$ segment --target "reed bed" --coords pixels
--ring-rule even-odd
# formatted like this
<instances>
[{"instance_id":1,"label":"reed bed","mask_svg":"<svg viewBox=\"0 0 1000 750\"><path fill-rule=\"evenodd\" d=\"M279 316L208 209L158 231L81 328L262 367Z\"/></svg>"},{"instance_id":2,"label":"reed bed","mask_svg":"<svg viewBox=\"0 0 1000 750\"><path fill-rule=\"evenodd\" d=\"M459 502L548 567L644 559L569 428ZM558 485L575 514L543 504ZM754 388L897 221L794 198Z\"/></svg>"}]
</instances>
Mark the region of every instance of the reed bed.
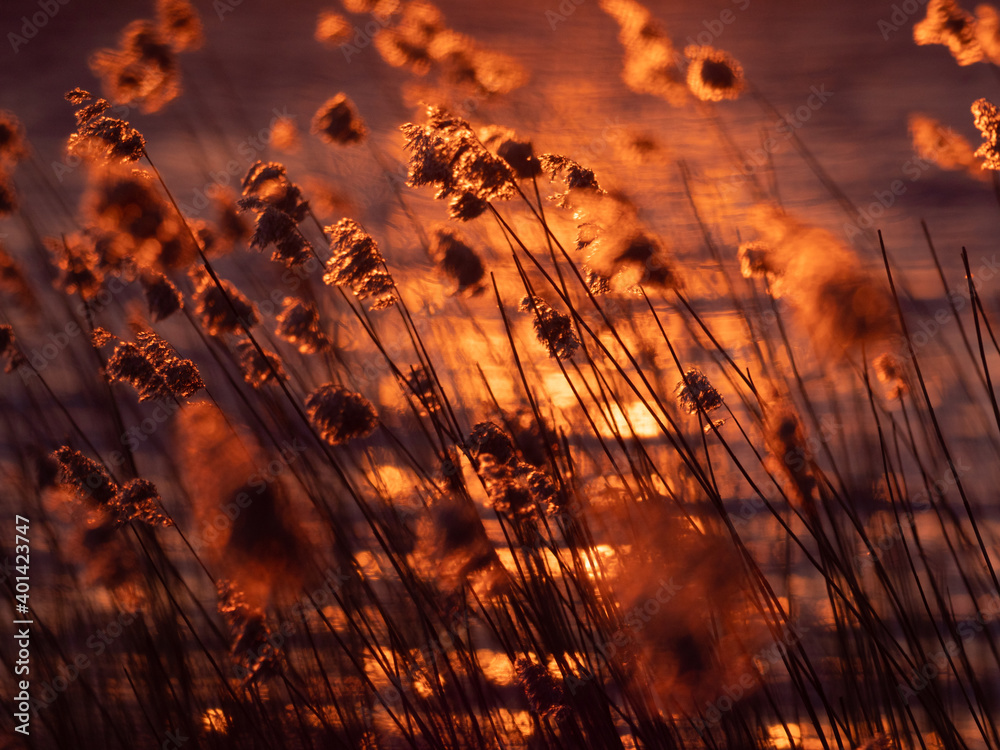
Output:
<instances>
[{"instance_id":1,"label":"reed bed","mask_svg":"<svg viewBox=\"0 0 1000 750\"><path fill-rule=\"evenodd\" d=\"M920 252L939 288L921 298L898 262L904 250L863 214L794 129L787 134L800 165L855 230L846 237L797 213L774 164L747 171L742 155L757 135L733 128L726 107L749 107L763 123L778 111L739 61L721 48L690 43L635 0L600 0L609 33L621 42L621 87L697 122L716 144L711 168L687 152L658 167L676 190L669 217L588 163L586 149L555 153L536 141L531 121L484 117L532 78L523 63L452 28L441 10L424 0L347 0L318 14L313 41L349 58L370 44L410 114L390 132L377 132L348 91L332 91L308 122L275 114L265 148L210 196L170 180L163 147L134 124L194 98L191 144L204 152L218 133L185 60L213 53L197 10L185 0L158 0L151 20L136 20L88 60L95 80L65 94L76 128L65 135L80 195L48 180L15 113L0 114L0 225L17 229L0 254L0 410L4 513L31 519L31 734L5 712L4 732L31 748L921 748L997 747L1000 585L994 493L1000 447L1000 413L993 381L1000 365L995 296L983 290L997 269L962 248L938 248L926 222ZM979 91L962 117L983 135L978 144L917 111L908 124L918 158L998 195L1000 110ZM913 31L916 44L945 45L959 66L1000 64L998 11L930 0ZM3 536L5 615L19 618L12 534ZM639 163L659 157L655 142L623 132L620 145ZM693 229L690 249L660 230L671 220ZM340 163L354 176L335 185L326 165ZM12 705L19 686L4 681L0 693ZM720 160L734 179L716 179Z\"/></svg>"}]
</instances>

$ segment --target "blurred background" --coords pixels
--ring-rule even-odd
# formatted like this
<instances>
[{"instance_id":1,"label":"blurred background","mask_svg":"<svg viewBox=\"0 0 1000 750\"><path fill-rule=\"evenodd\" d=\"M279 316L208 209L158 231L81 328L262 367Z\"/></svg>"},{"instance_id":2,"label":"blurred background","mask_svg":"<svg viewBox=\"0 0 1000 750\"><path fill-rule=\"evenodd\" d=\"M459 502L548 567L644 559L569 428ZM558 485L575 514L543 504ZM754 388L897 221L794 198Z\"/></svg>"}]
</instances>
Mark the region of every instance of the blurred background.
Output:
<instances>
[{"instance_id":1,"label":"blurred background","mask_svg":"<svg viewBox=\"0 0 1000 750\"><path fill-rule=\"evenodd\" d=\"M978 144L968 106L978 97L995 95L1000 87L990 65L957 66L943 46L916 47L911 29L924 13L924 5L850 0L833 4L755 0L712 0L696 2L650 2L649 7L680 49L689 42L712 43L740 60L751 84L796 125L796 133L855 205L863 211L898 178L907 188L877 220L893 253L923 267L919 219L926 219L949 265L957 270L957 252L962 244L998 236L1000 216L988 183L932 167L915 170L907 122L910 113L924 112ZM319 11L343 9L337 4L222 0L196 3L204 21L207 44L181 57L183 95L154 116L132 111L128 118L148 137L150 152L176 183L202 187L233 158L246 167L249 141L255 158L281 158L293 173L305 166L355 190L364 185L372 197L354 211L369 221L392 221L389 194L380 195L367 153L360 150L333 151L307 133L312 115L323 101L342 90L355 101L381 149L396 159L402 157L398 123L417 117L420 102L432 100L430 77L404 76L386 64L369 41L373 15L348 15L356 27L348 49L325 46L313 38ZM698 237L686 233L690 218L677 219L678 161L682 156L698 180L727 179L733 171L716 138L695 115L653 97L631 93L620 82L622 51L615 22L593 0L492 3L438 2L448 24L489 48L513 57L529 74L526 84L508 94L474 103L473 125L494 123L515 127L534 140L537 150L564 153L595 168L602 183L624 189L658 230L679 244L678 252L697 252ZM0 107L13 110L25 125L46 177L71 194L82 185L84 175L65 169L64 141L73 128L72 109L61 97L69 88L101 89L86 62L95 49L114 46L120 31L130 21L153 13L152 3L66 1L29 39L25 23L41 11L38 0L5 0L0 11L0 29L7 39L0 50ZM776 185L785 205L844 235L845 216L785 139L773 153ZM777 121L749 97L721 104L718 111L750 158ZM268 126L277 111L295 119L305 138L296 155L256 148L251 139ZM639 164L628 146L636 137L654 145ZM813 88L830 93L818 109L806 110ZM35 178L24 177L22 191L40 189ZM876 249L870 236L856 241L866 252ZM973 258L991 248L968 247Z\"/></svg>"}]
</instances>

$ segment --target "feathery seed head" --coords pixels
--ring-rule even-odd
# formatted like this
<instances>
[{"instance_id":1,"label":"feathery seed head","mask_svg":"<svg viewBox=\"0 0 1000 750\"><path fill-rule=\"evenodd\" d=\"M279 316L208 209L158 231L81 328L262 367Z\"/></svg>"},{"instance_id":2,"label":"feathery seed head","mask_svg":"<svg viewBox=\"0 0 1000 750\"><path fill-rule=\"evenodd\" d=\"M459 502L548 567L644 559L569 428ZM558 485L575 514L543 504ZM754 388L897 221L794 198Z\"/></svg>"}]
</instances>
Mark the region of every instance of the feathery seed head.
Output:
<instances>
[{"instance_id":1,"label":"feathery seed head","mask_svg":"<svg viewBox=\"0 0 1000 750\"><path fill-rule=\"evenodd\" d=\"M20 352L13 329L10 325L4 324L0 326L0 357L7 357L7 363L5 366L5 372L10 373L28 364L27 359Z\"/></svg>"},{"instance_id":2,"label":"feathery seed head","mask_svg":"<svg viewBox=\"0 0 1000 750\"><path fill-rule=\"evenodd\" d=\"M193 361L179 358L170 345L151 331L140 331L136 336L136 343L120 342L107 362L106 369L108 379L127 383L139 391L139 400L186 399L205 386Z\"/></svg>"},{"instance_id":3,"label":"feathery seed head","mask_svg":"<svg viewBox=\"0 0 1000 750\"><path fill-rule=\"evenodd\" d=\"M217 585L218 597L218 610L229 627L231 640L230 651L244 688L260 680L282 675L285 667L281 652L274 645L274 638L263 610L248 603L244 595L228 580L220 580Z\"/></svg>"},{"instance_id":4,"label":"feathery seed head","mask_svg":"<svg viewBox=\"0 0 1000 750\"><path fill-rule=\"evenodd\" d=\"M210 335L217 336L227 333L234 333L242 330L241 322L248 328L256 325L260 320L253 304L229 281L220 279L222 288L215 284L208 273L200 270L194 274L195 286L194 298L197 303L195 312Z\"/></svg>"},{"instance_id":5,"label":"feathery seed head","mask_svg":"<svg viewBox=\"0 0 1000 750\"><path fill-rule=\"evenodd\" d=\"M679 56L665 30L652 16L649 10L634 0L600 0L601 8L616 20L620 28L619 39L625 51L622 79L632 91L659 97L675 106L685 104L690 97L682 72L678 65Z\"/></svg>"},{"instance_id":6,"label":"feathery seed head","mask_svg":"<svg viewBox=\"0 0 1000 750\"><path fill-rule=\"evenodd\" d=\"M277 262L282 262L290 267L303 264L311 258L311 245L299 230L296 222L291 216L273 205L256 197L249 197L240 200L241 207L245 210L253 210L257 213L255 228L250 240L250 246L262 250L273 243L274 249L271 259Z\"/></svg>"},{"instance_id":7,"label":"feathery seed head","mask_svg":"<svg viewBox=\"0 0 1000 750\"><path fill-rule=\"evenodd\" d=\"M8 111L0 110L0 166L8 168L13 166L25 158L29 153L29 149L23 126L14 114Z\"/></svg>"},{"instance_id":8,"label":"feathery seed head","mask_svg":"<svg viewBox=\"0 0 1000 750\"><path fill-rule=\"evenodd\" d=\"M157 112L180 94L179 71L171 41L163 35L161 28L151 21L138 20L129 24L123 31L119 39L119 49L99 49L91 58L89 64L92 71L100 78L107 98L118 103L137 103L143 112Z\"/></svg>"},{"instance_id":9,"label":"feathery seed head","mask_svg":"<svg viewBox=\"0 0 1000 750\"><path fill-rule=\"evenodd\" d=\"M408 123L400 127L406 139L405 148L411 152L408 184L412 186L434 185L439 189L435 197L442 199L469 193L480 200L508 199L514 195L514 174L506 162L493 154L479 141L468 122L440 108L430 107L427 114L428 122L423 125Z\"/></svg>"},{"instance_id":10,"label":"feathery seed head","mask_svg":"<svg viewBox=\"0 0 1000 750\"><path fill-rule=\"evenodd\" d=\"M143 479L132 479L122 486L113 500L111 509L117 525L122 525L136 520L151 526L168 526L173 524L160 510L161 499L158 491L153 483Z\"/></svg>"},{"instance_id":11,"label":"feathery seed head","mask_svg":"<svg viewBox=\"0 0 1000 750\"><path fill-rule=\"evenodd\" d=\"M458 283L458 292L481 289L481 283L485 273L483 264L477 253L467 244L455 230L447 227L438 227L434 232L430 241L430 255L441 270Z\"/></svg>"},{"instance_id":12,"label":"feathery seed head","mask_svg":"<svg viewBox=\"0 0 1000 750\"><path fill-rule=\"evenodd\" d=\"M18 209L19 203L17 196L12 185L7 181L7 177L0 172L0 217L11 215Z\"/></svg>"},{"instance_id":13,"label":"feathery seed head","mask_svg":"<svg viewBox=\"0 0 1000 750\"><path fill-rule=\"evenodd\" d=\"M692 45L685 48L685 55L689 60L687 79L688 86L696 97L704 101L717 101L737 99L745 88L743 68L735 59L726 52L707 46Z\"/></svg>"},{"instance_id":14,"label":"feathery seed head","mask_svg":"<svg viewBox=\"0 0 1000 750\"><path fill-rule=\"evenodd\" d=\"M354 439L366 437L374 431L378 423L378 417L372 404L360 394L333 384L325 384L308 395L305 401L310 420L326 441L332 445L342 444Z\"/></svg>"},{"instance_id":15,"label":"feathery seed head","mask_svg":"<svg viewBox=\"0 0 1000 750\"><path fill-rule=\"evenodd\" d=\"M893 355L887 353L875 358L874 367L879 381L886 385L890 398L898 399L909 392L909 388L905 371L902 362Z\"/></svg>"},{"instance_id":16,"label":"feathery seed head","mask_svg":"<svg viewBox=\"0 0 1000 750\"><path fill-rule=\"evenodd\" d=\"M919 45L940 44L946 46L960 66L966 66L984 60L984 52L977 39L975 18L961 9L954 0L930 0L927 5L927 16L913 27L914 40Z\"/></svg>"},{"instance_id":17,"label":"feathery seed head","mask_svg":"<svg viewBox=\"0 0 1000 750\"><path fill-rule=\"evenodd\" d=\"M520 312L531 312L534 316L534 328L537 338L546 348L550 356L562 360L571 358L581 344L569 316L554 310L543 300L538 297L525 296L520 302L519 307Z\"/></svg>"},{"instance_id":18,"label":"feathery seed head","mask_svg":"<svg viewBox=\"0 0 1000 750\"><path fill-rule=\"evenodd\" d=\"M64 446L55 451L52 456L58 464L61 483L70 485L78 498L87 500L98 506L108 506L113 502L118 490L118 486L101 465L79 452Z\"/></svg>"},{"instance_id":19,"label":"feathery seed head","mask_svg":"<svg viewBox=\"0 0 1000 750\"><path fill-rule=\"evenodd\" d=\"M276 335L297 346L299 351L304 354L312 354L325 349L330 345L330 341L320 328L318 310L314 305L308 304L296 297L286 297L283 302L282 309L277 316L277 324Z\"/></svg>"},{"instance_id":20,"label":"feathery seed head","mask_svg":"<svg viewBox=\"0 0 1000 750\"><path fill-rule=\"evenodd\" d=\"M765 439L769 452L769 463L790 481L796 498L800 503L811 504L813 492L817 484L812 472L811 456L801 423L796 413L789 406L779 406L767 419L765 425Z\"/></svg>"},{"instance_id":21,"label":"feathery seed head","mask_svg":"<svg viewBox=\"0 0 1000 750\"><path fill-rule=\"evenodd\" d=\"M412 394L416 396L422 413L439 412L441 407L434 389L434 383L430 374L423 365L410 367L410 372L404 376L406 386Z\"/></svg>"},{"instance_id":22,"label":"feathery seed head","mask_svg":"<svg viewBox=\"0 0 1000 750\"><path fill-rule=\"evenodd\" d=\"M741 273L744 278L769 278L780 275L779 271L773 267L770 258L773 251L766 243L758 241L743 242L738 249L738 256L741 268Z\"/></svg>"},{"instance_id":23,"label":"feathery seed head","mask_svg":"<svg viewBox=\"0 0 1000 750\"><path fill-rule=\"evenodd\" d=\"M534 153L533 147L530 141L520 139L514 131L497 126L490 126L481 130L480 139L485 146L495 153L509 165L518 179L530 179L539 175L542 170L540 162Z\"/></svg>"},{"instance_id":24,"label":"feathery seed head","mask_svg":"<svg viewBox=\"0 0 1000 750\"><path fill-rule=\"evenodd\" d=\"M515 664L515 672L517 681L524 692L532 712L544 717L551 717L558 721L566 718L570 710L566 704L564 692L561 687L545 666L533 663L525 657L519 657Z\"/></svg>"},{"instance_id":25,"label":"feathery seed head","mask_svg":"<svg viewBox=\"0 0 1000 750\"><path fill-rule=\"evenodd\" d=\"M319 12L314 36L316 40L328 46L336 47L350 40L354 30L347 18L336 12L323 10Z\"/></svg>"},{"instance_id":26,"label":"feathery seed head","mask_svg":"<svg viewBox=\"0 0 1000 750\"><path fill-rule=\"evenodd\" d=\"M982 97L972 104L972 112L976 126L981 132L984 142L975 153L976 156L983 159L983 169L1000 170L1000 120L1000 109L995 105Z\"/></svg>"},{"instance_id":27,"label":"feathery seed head","mask_svg":"<svg viewBox=\"0 0 1000 750\"><path fill-rule=\"evenodd\" d=\"M141 133L124 120L104 115L111 105L106 100L100 99L89 105L85 105L76 113L77 121L77 131L69 136L67 148L70 153L102 161L128 163L138 161L145 153L145 141ZM90 99L89 93L78 88L66 93L67 100L75 104L82 104Z\"/></svg>"},{"instance_id":28,"label":"feathery seed head","mask_svg":"<svg viewBox=\"0 0 1000 750\"><path fill-rule=\"evenodd\" d=\"M450 218L456 220L465 222L477 218L486 212L489 206L488 202L478 197L473 192L465 192L456 196L449 201L448 212Z\"/></svg>"},{"instance_id":29,"label":"feathery seed head","mask_svg":"<svg viewBox=\"0 0 1000 750\"><path fill-rule=\"evenodd\" d=\"M561 179L568 189L564 192L553 195L549 197L563 208L572 206L573 199L581 193L585 196L592 196L605 195L604 191L597 182L595 173L590 169L567 157L553 154L543 154L539 159L541 168L552 180Z\"/></svg>"},{"instance_id":30,"label":"feathery seed head","mask_svg":"<svg viewBox=\"0 0 1000 750\"><path fill-rule=\"evenodd\" d=\"M236 352L240 368L245 381L255 388L259 388L266 383L280 379L284 380L288 377L281 360L275 353L265 350L263 358L256 346L248 339L243 339L236 344Z\"/></svg>"},{"instance_id":31,"label":"feathery seed head","mask_svg":"<svg viewBox=\"0 0 1000 750\"><path fill-rule=\"evenodd\" d=\"M469 439L471 451L474 457L488 456L499 464L512 464L517 462L515 447L510 436L497 425L489 420L475 425Z\"/></svg>"},{"instance_id":32,"label":"feathery seed head","mask_svg":"<svg viewBox=\"0 0 1000 750\"><path fill-rule=\"evenodd\" d=\"M50 239L45 242L46 246L54 257L60 273L56 283L63 292L69 295L78 294L86 300L92 299L100 290L104 281L104 273L99 267L97 254L90 238L81 233L75 233L58 240Z\"/></svg>"},{"instance_id":33,"label":"feathery seed head","mask_svg":"<svg viewBox=\"0 0 1000 750\"><path fill-rule=\"evenodd\" d=\"M297 185L289 180L284 166L275 162L256 161L249 169L242 183L244 199L254 198L265 202L286 213L297 223L301 222L308 213L308 204L303 198L300 190ZM257 210L258 203L244 200L239 202L242 208L250 208Z\"/></svg>"},{"instance_id":34,"label":"feathery seed head","mask_svg":"<svg viewBox=\"0 0 1000 750\"><path fill-rule=\"evenodd\" d=\"M942 169L951 170L967 170L977 176L982 176L981 160L977 157L972 146L967 140L950 128L931 118L920 114L912 114L909 119L909 130L915 151L920 158L934 163Z\"/></svg>"},{"instance_id":35,"label":"feathery seed head","mask_svg":"<svg viewBox=\"0 0 1000 750\"><path fill-rule=\"evenodd\" d=\"M359 299L373 299L372 308L376 310L392 306L397 300L391 276L385 269L384 261L373 238L355 221L345 218L334 225L325 227L325 231L330 237L330 248L332 255L327 264L323 279L326 284L348 286Z\"/></svg>"},{"instance_id":36,"label":"feathery seed head","mask_svg":"<svg viewBox=\"0 0 1000 750\"><path fill-rule=\"evenodd\" d=\"M149 312L153 322L157 322L166 318L183 308L183 302L179 291L167 277L157 272L147 272L142 275L141 284L148 304Z\"/></svg>"},{"instance_id":37,"label":"feathery seed head","mask_svg":"<svg viewBox=\"0 0 1000 750\"><path fill-rule=\"evenodd\" d=\"M195 50L202 46L204 38L201 20L192 4L186 0L156 0L158 29L162 36L172 48L176 52Z\"/></svg>"},{"instance_id":38,"label":"feathery seed head","mask_svg":"<svg viewBox=\"0 0 1000 750\"><path fill-rule=\"evenodd\" d=\"M339 93L324 103L316 113L312 122L312 131L329 144L340 144L361 143L366 137L368 131L353 102L343 93Z\"/></svg>"},{"instance_id":39,"label":"feathery seed head","mask_svg":"<svg viewBox=\"0 0 1000 750\"><path fill-rule=\"evenodd\" d=\"M91 93L79 87L77 87L64 94L64 98L73 105L78 105L90 100L93 97Z\"/></svg>"},{"instance_id":40,"label":"feathery seed head","mask_svg":"<svg viewBox=\"0 0 1000 750\"><path fill-rule=\"evenodd\" d=\"M711 384L707 377L698 368L691 368L684 375L682 380L676 385L675 392L679 406L690 415L698 414L700 410L707 414L722 407L724 402L722 396Z\"/></svg>"}]
</instances>

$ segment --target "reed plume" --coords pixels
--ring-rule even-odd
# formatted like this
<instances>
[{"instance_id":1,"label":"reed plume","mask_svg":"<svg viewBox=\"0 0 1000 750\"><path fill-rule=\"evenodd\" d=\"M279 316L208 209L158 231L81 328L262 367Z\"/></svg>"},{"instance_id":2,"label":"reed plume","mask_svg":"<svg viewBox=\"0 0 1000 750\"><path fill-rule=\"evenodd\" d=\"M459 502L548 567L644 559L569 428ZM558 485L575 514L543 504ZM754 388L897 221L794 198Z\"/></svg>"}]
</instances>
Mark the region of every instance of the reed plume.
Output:
<instances>
[{"instance_id":1,"label":"reed plume","mask_svg":"<svg viewBox=\"0 0 1000 750\"><path fill-rule=\"evenodd\" d=\"M570 359L580 346L579 338L574 328L570 317L553 309L541 298L534 296L527 296L522 299L519 305L519 311L532 313L534 317L533 324L537 339L544 345L550 356L559 359Z\"/></svg>"},{"instance_id":2,"label":"reed plume","mask_svg":"<svg viewBox=\"0 0 1000 750\"><path fill-rule=\"evenodd\" d=\"M927 5L927 16L913 27L914 41L919 45L941 44L947 47L960 66L967 66L984 60L984 52L977 38L975 18L961 9L954 0L930 0Z\"/></svg>"},{"instance_id":3,"label":"reed plume","mask_svg":"<svg viewBox=\"0 0 1000 750\"><path fill-rule=\"evenodd\" d=\"M193 505L196 526L187 532L195 551L234 583L254 606L294 597L300 584L309 575L310 541L303 531L301 514L292 512L286 478L306 447L297 439L283 443L277 456L266 455L250 432L231 423L226 415L215 405L199 401L189 405L178 414L175 423L174 441L183 473L182 477Z\"/></svg>"},{"instance_id":4,"label":"reed plume","mask_svg":"<svg viewBox=\"0 0 1000 750\"><path fill-rule=\"evenodd\" d=\"M356 221L344 218L334 225L325 227L325 232L330 238L331 257L328 261L323 279L326 284L348 286L359 299L370 299L374 310L386 309L397 302L395 288L375 241Z\"/></svg>"},{"instance_id":5,"label":"reed plume","mask_svg":"<svg viewBox=\"0 0 1000 750\"><path fill-rule=\"evenodd\" d=\"M700 100L714 102L737 99L746 87L742 65L727 53L709 46L690 45L683 51L689 62L687 77L687 84L692 93Z\"/></svg>"},{"instance_id":6,"label":"reed plume","mask_svg":"<svg viewBox=\"0 0 1000 750\"><path fill-rule=\"evenodd\" d=\"M347 18L336 12L323 10L318 14L314 38L318 41L330 47L336 47L350 40L354 30Z\"/></svg>"},{"instance_id":7,"label":"reed plume","mask_svg":"<svg viewBox=\"0 0 1000 750\"><path fill-rule=\"evenodd\" d=\"M59 481L70 486L78 499L86 500L96 507L106 507L112 504L118 492L118 486L102 465L87 457L82 453L63 445L52 454L58 465Z\"/></svg>"},{"instance_id":8,"label":"reed plume","mask_svg":"<svg viewBox=\"0 0 1000 750\"><path fill-rule=\"evenodd\" d=\"M138 391L140 401L170 399L185 400L205 386L197 368L192 361L179 357L168 343L151 331L140 331L136 336L136 342L119 342L106 364L107 375L110 380L127 383Z\"/></svg>"},{"instance_id":9,"label":"reed plume","mask_svg":"<svg viewBox=\"0 0 1000 750\"><path fill-rule=\"evenodd\" d=\"M818 484L812 468L812 455L805 438L805 433L800 420L794 409L786 403L777 403L767 416L764 426L764 438L769 451L767 460L772 470L787 480L793 500L810 511L814 506L814 493Z\"/></svg>"},{"instance_id":10,"label":"reed plume","mask_svg":"<svg viewBox=\"0 0 1000 750\"><path fill-rule=\"evenodd\" d=\"M424 75L430 71L432 64L429 48L435 37L447 28L440 10L431 3L420 0L411 0L404 3L400 14L396 22L385 27L376 34L375 45L379 53L388 64L394 67L406 68L418 75ZM381 13L382 18L388 18L389 14Z\"/></svg>"},{"instance_id":11,"label":"reed plume","mask_svg":"<svg viewBox=\"0 0 1000 750\"><path fill-rule=\"evenodd\" d=\"M312 131L328 143L336 145L360 143L367 137L368 129L358 113L354 103L343 93L339 93L324 103L317 111L312 122Z\"/></svg>"},{"instance_id":12,"label":"reed plume","mask_svg":"<svg viewBox=\"0 0 1000 750\"><path fill-rule=\"evenodd\" d=\"M620 28L619 39L625 51L624 65L622 77L626 85L634 92L648 94L661 98L675 106L680 106L691 100L685 80L685 76L677 62L681 58L663 27L654 20L649 10L634 0L601 0L600 7L616 20Z\"/></svg>"},{"instance_id":13,"label":"reed plume","mask_svg":"<svg viewBox=\"0 0 1000 750\"><path fill-rule=\"evenodd\" d=\"M285 666L282 654L274 645L272 633L262 609L248 602L245 595L229 580L221 580L217 583L218 609L230 631L230 652L234 665L234 673L239 679L239 684L245 688L261 680L265 680L284 674Z\"/></svg>"},{"instance_id":14,"label":"reed plume","mask_svg":"<svg viewBox=\"0 0 1000 750\"><path fill-rule=\"evenodd\" d=\"M818 345L817 351L832 354L863 345L878 346L896 332L896 320L891 299L885 286L861 267L857 256L828 231L802 223L774 209L764 208L754 213L754 221L765 245L769 246L768 263L775 277L770 288L774 296L785 296L792 301L804 327Z\"/></svg>"},{"instance_id":15,"label":"reed plume","mask_svg":"<svg viewBox=\"0 0 1000 750\"><path fill-rule=\"evenodd\" d=\"M7 324L0 324L0 358L4 358L7 360L4 371L10 373L27 364L27 361L21 353L12 327Z\"/></svg>"},{"instance_id":16,"label":"reed plume","mask_svg":"<svg viewBox=\"0 0 1000 750\"><path fill-rule=\"evenodd\" d=\"M482 143L499 157L505 161L518 179L532 179L542 173L542 166L535 154L531 141L521 138L512 130L498 126L489 126L480 130L479 137Z\"/></svg>"},{"instance_id":17,"label":"reed plume","mask_svg":"<svg viewBox=\"0 0 1000 750\"><path fill-rule=\"evenodd\" d=\"M972 146L964 137L930 117L914 113L909 117L909 130L915 151L921 158L932 162L942 169L949 170L963 170L980 179L985 177L982 167L982 159L978 157Z\"/></svg>"},{"instance_id":18,"label":"reed plume","mask_svg":"<svg viewBox=\"0 0 1000 750\"><path fill-rule=\"evenodd\" d=\"M124 120L106 115L111 106L107 100L99 99L88 105L83 104L92 98L90 93L77 87L66 94L65 98L73 104L84 105L76 111L77 129L68 139L68 151L72 154L103 161L128 163L138 161L145 153L145 141L141 133Z\"/></svg>"},{"instance_id":19,"label":"reed plume","mask_svg":"<svg viewBox=\"0 0 1000 750\"><path fill-rule=\"evenodd\" d=\"M85 300L93 299L100 290L105 280L105 273L100 267L98 255L90 237L82 233L74 233L58 240L50 239L45 242L59 272L56 282L57 287L67 294L78 295Z\"/></svg>"},{"instance_id":20,"label":"reed plume","mask_svg":"<svg viewBox=\"0 0 1000 750\"><path fill-rule=\"evenodd\" d=\"M983 159L983 169L1000 170L1000 129L1000 110L997 106L982 97L972 104L975 125L981 132L984 142L975 152L975 156Z\"/></svg>"},{"instance_id":21,"label":"reed plume","mask_svg":"<svg viewBox=\"0 0 1000 750\"><path fill-rule=\"evenodd\" d=\"M164 515L160 508L162 501L158 491L152 482L142 479L132 479L125 483L119 490L113 501L111 510L117 525L122 525L135 521L151 526L167 526L172 525L172 521Z\"/></svg>"},{"instance_id":22,"label":"reed plume","mask_svg":"<svg viewBox=\"0 0 1000 750\"><path fill-rule=\"evenodd\" d=\"M315 306L295 297L285 297L282 304L282 308L277 317L277 323L276 334L297 347L302 354L312 354L327 349L331 343L326 335L320 327L319 314Z\"/></svg>"},{"instance_id":23,"label":"reed plume","mask_svg":"<svg viewBox=\"0 0 1000 750\"><path fill-rule=\"evenodd\" d=\"M120 34L118 49L104 48L93 54L90 60L90 68L95 75L102 79L105 96L113 102L126 104L137 103L143 112L157 112L181 94L179 70L173 45L156 23L145 20L138 20L129 24Z\"/></svg>"},{"instance_id":24,"label":"reed plume","mask_svg":"<svg viewBox=\"0 0 1000 750\"><path fill-rule=\"evenodd\" d=\"M282 164L274 162L266 162L258 160L251 165L242 182L243 198L239 202L240 208L260 211L261 201L286 214L297 224L307 216L309 207L297 185L288 178L286 169Z\"/></svg>"},{"instance_id":25,"label":"reed plume","mask_svg":"<svg viewBox=\"0 0 1000 750\"><path fill-rule=\"evenodd\" d=\"M486 271L477 252L463 240L457 231L448 227L437 227L430 238L430 254L440 270L456 282L458 293L469 292L476 294L482 291L482 282Z\"/></svg>"},{"instance_id":26,"label":"reed plume","mask_svg":"<svg viewBox=\"0 0 1000 750\"><path fill-rule=\"evenodd\" d=\"M885 385L890 398L899 399L910 391L908 379L902 362L896 357L890 354L882 354L874 360L874 367L878 380Z\"/></svg>"},{"instance_id":27,"label":"reed plume","mask_svg":"<svg viewBox=\"0 0 1000 750\"><path fill-rule=\"evenodd\" d=\"M23 126L14 114L6 110L0 110L0 163L5 169L14 166L30 154L30 149Z\"/></svg>"},{"instance_id":28,"label":"reed plume","mask_svg":"<svg viewBox=\"0 0 1000 750\"><path fill-rule=\"evenodd\" d=\"M430 107L427 112L427 122L424 126L408 123L400 127L406 139L405 147L411 154L409 162L409 186L435 185L438 189L435 197L439 199L452 199L453 208L456 201L472 199L483 202L507 199L514 195L513 173L505 161L494 155L480 142L468 122L440 108Z\"/></svg>"},{"instance_id":29,"label":"reed plume","mask_svg":"<svg viewBox=\"0 0 1000 750\"><path fill-rule=\"evenodd\" d=\"M195 313L208 333L214 336L220 336L224 334L242 332L244 326L248 328L258 324L260 320L255 306L228 280L221 279L221 288L215 284L207 272L199 269L192 274L195 284L194 298L197 303Z\"/></svg>"},{"instance_id":30,"label":"reed plume","mask_svg":"<svg viewBox=\"0 0 1000 750\"><path fill-rule=\"evenodd\" d=\"M517 681L525 695L532 712L543 717L550 717L557 721L565 719L570 710L566 704L565 696L562 688L544 665L534 663L524 657L519 657L515 663L515 672Z\"/></svg>"},{"instance_id":31,"label":"reed plume","mask_svg":"<svg viewBox=\"0 0 1000 750\"><path fill-rule=\"evenodd\" d=\"M333 446L371 435L378 423L378 417L372 404L360 394L333 384L325 384L308 395L305 401L310 420L325 440Z\"/></svg>"},{"instance_id":32,"label":"reed plume","mask_svg":"<svg viewBox=\"0 0 1000 750\"><path fill-rule=\"evenodd\" d=\"M766 243L758 241L742 242L738 249L738 258L740 262L741 274L744 278L760 278L773 280L782 274L774 266L773 251Z\"/></svg>"},{"instance_id":33,"label":"reed plume","mask_svg":"<svg viewBox=\"0 0 1000 750\"><path fill-rule=\"evenodd\" d=\"M163 37L175 52L191 51L200 48L204 42L204 36L202 22L193 5L187 0L157 0L156 9L157 27Z\"/></svg>"},{"instance_id":34,"label":"reed plume","mask_svg":"<svg viewBox=\"0 0 1000 750\"><path fill-rule=\"evenodd\" d=\"M288 267L299 266L309 261L313 254L312 246L299 229L298 224L292 216L265 200L251 196L240 200L241 208L256 212L255 226L249 242L251 247L263 250L272 245L274 249L271 257L272 261L284 263Z\"/></svg>"},{"instance_id":35,"label":"reed plume","mask_svg":"<svg viewBox=\"0 0 1000 750\"><path fill-rule=\"evenodd\" d=\"M259 388L265 384L279 379L284 380L288 377L284 369L281 358L273 352L263 349L263 357L254 344L248 338L236 342L235 351L244 380L255 388Z\"/></svg>"},{"instance_id":36,"label":"reed plume","mask_svg":"<svg viewBox=\"0 0 1000 750\"><path fill-rule=\"evenodd\" d=\"M84 199L84 211L97 235L103 263L112 267L120 267L124 263L133 261L143 268L157 270L187 268L196 260L198 248L181 219L161 194L148 174L111 169L92 173L88 192Z\"/></svg>"},{"instance_id":37,"label":"reed plume","mask_svg":"<svg viewBox=\"0 0 1000 750\"><path fill-rule=\"evenodd\" d=\"M698 368L692 368L684 373L683 379L676 385L674 393L680 407L687 413L692 415L702 413L707 415L723 406L724 401L722 396L712 385L706 376Z\"/></svg>"},{"instance_id":38,"label":"reed plume","mask_svg":"<svg viewBox=\"0 0 1000 750\"><path fill-rule=\"evenodd\" d=\"M164 320L183 308L183 300L179 292L172 282L162 274L154 272L147 272L141 276L141 283L147 302L150 315L153 322Z\"/></svg>"}]
</instances>

